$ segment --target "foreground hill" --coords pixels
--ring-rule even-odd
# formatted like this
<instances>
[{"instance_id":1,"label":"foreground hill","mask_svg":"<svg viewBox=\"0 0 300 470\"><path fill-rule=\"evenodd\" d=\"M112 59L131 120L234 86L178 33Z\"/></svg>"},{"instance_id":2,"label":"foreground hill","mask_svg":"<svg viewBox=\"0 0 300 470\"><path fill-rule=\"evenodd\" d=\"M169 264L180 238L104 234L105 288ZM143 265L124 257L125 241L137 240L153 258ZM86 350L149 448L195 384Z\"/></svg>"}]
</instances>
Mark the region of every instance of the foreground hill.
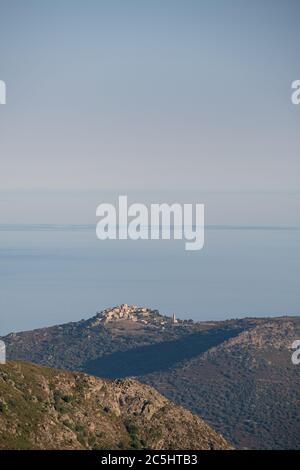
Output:
<instances>
[{"instance_id":1,"label":"foreground hill","mask_svg":"<svg viewBox=\"0 0 300 470\"><path fill-rule=\"evenodd\" d=\"M201 419L180 407L173 404L152 388L130 379L122 380L104 380L79 373L70 373L22 362L8 362L8 365L0 365L0 449L134 449L138 448L157 449L230 449L230 445Z\"/></svg>"},{"instance_id":2,"label":"foreground hill","mask_svg":"<svg viewBox=\"0 0 300 470\"><path fill-rule=\"evenodd\" d=\"M300 339L300 317L253 318L215 322L196 322L175 320L160 314L155 310L137 308L124 305L101 312L88 320L8 335L4 339L9 357L72 370L80 370L100 377L119 378L133 376L143 382L151 385L164 395L201 416L238 448L300 448L300 367L291 363L291 346L294 340Z\"/></svg>"}]
</instances>

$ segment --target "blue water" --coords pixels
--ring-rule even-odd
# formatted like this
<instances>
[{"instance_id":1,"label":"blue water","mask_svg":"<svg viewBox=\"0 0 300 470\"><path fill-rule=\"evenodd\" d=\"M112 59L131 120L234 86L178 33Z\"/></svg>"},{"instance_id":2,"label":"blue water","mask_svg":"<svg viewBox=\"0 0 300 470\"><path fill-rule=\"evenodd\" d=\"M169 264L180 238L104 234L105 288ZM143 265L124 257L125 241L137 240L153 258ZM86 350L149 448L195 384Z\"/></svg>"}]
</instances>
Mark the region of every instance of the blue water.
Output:
<instances>
[{"instance_id":1,"label":"blue water","mask_svg":"<svg viewBox=\"0 0 300 470\"><path fill-rule=\"evenodd\" d=\"M21 226L0 226L0 334L86 318L106 307L121 303L130 303L157 308L165 314L175 313L182 318L205 319L221 319L248 316L300 314L300 231L292 227L281 229L277 227L207 227L205 233L205 248L198 252L186 252L183 241L99 241L95 234L95 227L83 226Z\"/></svg>"}]
</instances>

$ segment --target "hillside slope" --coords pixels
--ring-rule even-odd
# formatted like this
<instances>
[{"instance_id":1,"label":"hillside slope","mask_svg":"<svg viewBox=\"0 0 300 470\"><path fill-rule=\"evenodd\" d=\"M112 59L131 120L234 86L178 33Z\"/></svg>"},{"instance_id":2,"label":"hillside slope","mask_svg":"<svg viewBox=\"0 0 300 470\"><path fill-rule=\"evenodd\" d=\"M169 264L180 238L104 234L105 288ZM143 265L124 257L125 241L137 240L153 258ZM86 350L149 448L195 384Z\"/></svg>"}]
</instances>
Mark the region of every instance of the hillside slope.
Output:
<instances>
[{"instance_id":1,"label":"hillside slope","mask_svg":"<svg viewBox=\"0 0 300 470\"><path fill-rule=\"evenodd\" d=\"M139 380L154 385L165 396L199 414L218 431L231 441L237 448L284 449L300 449L300 366L293 365L291 361L291 345L295 339L300 338L300 318L283 318L269 320L248 331L243 332L231 339L190 360L177 364L168 370L140 376Z\"/></svg>"},{"instance_id":2,"label":"hillside slope","mask_svg":"<svg viewBox=\"0 0 300 470\"><path fill-rule=\"evenodd\" d=\"M22 362L9 362L5 365L0 365L0 449L133 449L137 448L158 449L229 449L230 445L201 419L180 407L174 405L152 388L130 379L110 381L97 378L78 373L70 373Z\"/></svg>"},{"instance_id":3,"label":"hillside slope","mask_svg":"<svg viewBox=\"0 0 300 470\"><path fill-rule=\"evenodd\" d=\"M294 366L291 361L291 344L300 337L300 317L256 318L204 322L178 321L174 323L171 318L161 315L155 310L121 306L101 312L90 319L78 322L9 335L3 338L7 346L8 357L71 370L80 370L96 376L111 378L134 377L143 382L151 385L168 398L198 414L238 448L269 448L280 449L299 448L300 444L300 366Z\"/></svg>"},{"instance_id":4,"label":"hillside slope","mask_svg":"<svg viewBox=\"0 0 300 470\"><path fill-rule=\"evenodd\" d=\"M10 334L0 339L4 340L7 348L7 358L14 360L21 360L69 370L93 371L99 365L92 363L100 358L120 353L118 357L114 356L108 367L108 371L114 366L114 377L119 377L124 371L124 362L118 366L118 359L125 357L126 367L126 375L136 375L140 373L147 373L162 368L166 368L176 362L193 357L235 335L252 325L248 320L220 322L204 322L178 321L174 325L171 318L160 314L155 310L130 307L125 304L99 313L89 319L28 331ZM145 361L145 356L148 352L148 346L152 346L149 358ZM133 351L133 356L127 359L123 354ZM98 375L103 376L107 371L103 365L103 373L101 368ZM141 367L136 368L139 360L141 360ZM111 312L115 315L111 320ZM127 313L133 311L138 313Z\"/></svg>"}]
</instances>

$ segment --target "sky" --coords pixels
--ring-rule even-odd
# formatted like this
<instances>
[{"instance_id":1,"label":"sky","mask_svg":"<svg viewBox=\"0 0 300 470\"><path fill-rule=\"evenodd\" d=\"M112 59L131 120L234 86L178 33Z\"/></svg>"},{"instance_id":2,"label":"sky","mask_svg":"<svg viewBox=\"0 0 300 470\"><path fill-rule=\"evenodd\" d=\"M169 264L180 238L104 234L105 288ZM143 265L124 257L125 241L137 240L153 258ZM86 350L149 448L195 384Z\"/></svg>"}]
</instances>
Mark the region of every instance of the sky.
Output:
<instances>
[{"instance_id":1,"label":"sky","mask_svg":"<svg viewBox=\"0 0 300 470\"><path fill-rule=\"evenodd\" d=\"M42 1L0 0L0 78L7 84L7 106L0 106L0 187L2 191L110 191L118 189L144 191L156 194L166 190L178 193L191 190L226 191L297 191L299 187L299 135L300 107L291 104L291 82L300 78L298 55L300 3L296 0L253 0L204 0L140 1L62 0Z\"/></svg>"}]
</instances>

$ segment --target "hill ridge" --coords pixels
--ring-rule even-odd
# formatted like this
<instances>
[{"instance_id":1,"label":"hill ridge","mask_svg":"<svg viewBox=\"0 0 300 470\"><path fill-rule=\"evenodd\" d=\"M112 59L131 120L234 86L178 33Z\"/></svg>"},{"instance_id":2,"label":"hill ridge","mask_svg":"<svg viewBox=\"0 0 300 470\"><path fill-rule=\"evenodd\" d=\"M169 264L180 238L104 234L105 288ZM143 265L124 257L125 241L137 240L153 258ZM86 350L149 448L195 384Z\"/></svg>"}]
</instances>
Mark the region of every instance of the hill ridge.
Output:
<instances>
[{"instance_id":1,"label":"hill ridge","mask_svg":"<svg viewBox=\"0 0 300 470\"><path fill-rule=\"evenodd\" d=\"M107 380L86 375L82 373L75 373L57 370L29 363L9 361L6 365L0 365L0 449L143 449L231 449L231 445L221 436L211 429L201 418L182 408L173 404L151 387L131 379L119 380Z\"/></svg>"}]
</instances>

